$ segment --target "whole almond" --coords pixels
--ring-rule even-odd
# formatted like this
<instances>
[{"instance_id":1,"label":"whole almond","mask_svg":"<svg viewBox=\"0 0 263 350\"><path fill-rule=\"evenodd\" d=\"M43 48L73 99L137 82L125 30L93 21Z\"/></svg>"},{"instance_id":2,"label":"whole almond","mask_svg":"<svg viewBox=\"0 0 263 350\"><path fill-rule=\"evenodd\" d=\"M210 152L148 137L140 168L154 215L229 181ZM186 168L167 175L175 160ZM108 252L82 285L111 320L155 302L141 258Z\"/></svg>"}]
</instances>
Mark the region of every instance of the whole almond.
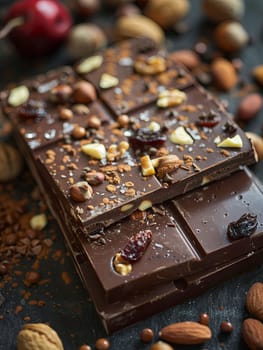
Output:
<instances>
[{"instance_id":1,"label":"whole almond","mask_svg":"<svg viewBox=\"0 0 263 350\"><path fill-rule=\"evenodd\" d=\"M151 345L152 346L148 349L151 350L173 350L173 347L167 343L166 343L162 341L159 341L155 343Z\"/></svg>"},{"instance_id":2,"label":"whole almond","mask_svg":"<svg viewBox=\"0 0 263 350\"><path fill-rule=\"evenodd\" d=\"M255 80L262 86L263 86L263 64L261 65L255 66L252 72L252 74Z\"/></svg>"},{"instance_id":3,"label":"whole almond","mask_svg":"<svg viewBox=\"0 0 263 350\"><path fill-rule=\"evenodd\" d=\"M243 321L242 330L242 334L245 341L248 346L251 350L262 350L263 348L263 324L259 321L255 319L249 318Z\"/></svg>"},{"instance_id":4,"label":"whole almond","mask_svg":"<svg viewBox=\"0 0 263 350\"><path fill-rule=\"evenodd\" d=\"M149 18L145 16L141 15L135 15L133 16L124 16L118 19L116 23L115 30L116 39L121 39L139 37L144 37L152 39L155 43L160 44L164 41L165 36L163 31L160 26Z\"/></svg>"},{"instance_id":5,"label":"whole almond","mask_svg":"<svg viewBox=\"0 0 263 350\"><path fill-rule=\"evenodd\" d=\"M194 51L185 49L186 50L179 50L172 53L171 56L174 59L178 62L184 65L190 70L192 70L196 68L200 64L200 60L198 56Z\"/></svg>"},{"instance_id":6,"label":"whole almond","mask_svg":"<svg viewBox=\"0 0 263 350\"><path fill-rule=\"evenodd\" d=\"M237 117L240 119L245 120L250 120L254 118L261 109L263 104L263 100L260 94L256 93L254 93L248 95L242 99L239 105L237 113Z\"/></svg>"},{"instance_id":7,"label":"whole almond","mask_svg":"<svg viewBox=\"0 0 263 350\"><path fill-rule=\"evenodd\" d=\"M246 132L246 136L250 139L254 147L259 161L263 159L263 138L255 133L251 132Z\"/></svg>"},{"instance_id":8,"label":"whole almond","mask_svg":"<svg viewBox=\"0 0 263 350\"><path fill-rule=\"evenodd\" d=\"M17 338L17 349L20 350L63 350L63 346L61 341L57 333L52 328L45 324L41 323L32 323L30 324L25 324L20 331Z\"/></svg>"},{"instance_id":9,"label":"whole almond","mask_svg":"<svg viewBox=\"0 0 263 350\"><path fill-rule=\"evenodd\" d=\"M229 21L219 24L215 31L214 35L216 43L219 49L223 50L225 52L232 53L236 52L240 50L247 45L247 44L249 40L249 36L247 32L241 23L233 21Z\"/></svg>"},{"instance_id":10,"label":"whole almond","mask_svg":"<svg viewBox=\"0 0 263 350\"><path fill-rule=\"evenodd\" d=\"M242 0L203 0L202 3L202 7L204 12L209 19L215 22L219 22L225 20L229 20L234 19L238 20L243 16L245 7L244 5L244 1Z\"/></svg>"},{"instance_id":11,"label":"whole almond","mask_svg":"<svg viewBox=\"0 0 263 350\"><path fill-rule=\"evenodd\" d=\"M159 333L160 337L164 340L172 343L179 344L189 345L194 344L200 344L210 339L211 339L212 335L211 331L209 327L196 322L187 321L185 322L180 322L171 324L161 329Z\"/></svg>"},{"instance_id":12,"label":"whole almond","mask_svg":"<svg viewBox=\"0 0 263 350\"><path fill-rule=\"evenodd\" d=\"M252 315L261 320L263 320L263 283L257 282L250 287L250 288L247 294L246 301L246 305L247 309Z\"/></svg>"},{"instance_id":13,"label":"whole almond","mask_svg":"<svg viewBox=\"0 0 263 350\"><path fill-rule=\"evenodd\" d=\"M238 79L236 71L232 63L227 60L223 58L217 58L212 62L211 67L211 71L213 78L215 84L217 88L223 91L228 91L232 89L236 84Z\"/></svg>"}]
</instances>

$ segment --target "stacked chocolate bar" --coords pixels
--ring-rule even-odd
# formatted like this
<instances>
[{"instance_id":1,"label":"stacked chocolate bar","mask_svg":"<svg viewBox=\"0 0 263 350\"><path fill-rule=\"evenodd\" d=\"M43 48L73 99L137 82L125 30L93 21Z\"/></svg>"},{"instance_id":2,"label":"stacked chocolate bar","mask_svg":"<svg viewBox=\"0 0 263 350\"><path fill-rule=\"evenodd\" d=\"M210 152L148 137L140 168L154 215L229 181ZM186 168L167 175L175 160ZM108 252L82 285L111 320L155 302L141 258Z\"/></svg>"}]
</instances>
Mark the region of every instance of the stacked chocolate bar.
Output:
<instances>
[{"instance_id":1,"label":"stacked chocolate bar","mask_svg":"<svg viewBox=\"0 0 263 350\"><path fill-rule=\"evenodd\" d=\"M135 39L117 45L100 54L87 58L74 67L63 67L11 88L1 94L1 109L12 121L17 142L46 198L48 204L60 226L84 285L88 290L107 331L112 332L198 294L215 283L245 268L262 262L263 238L262 186L244 166L255 163L255 154L250 141L230 117L222 105L200 86L186 70L175 62L173 55L155 47L150 41Z\"/></svg>"}]
</instances>

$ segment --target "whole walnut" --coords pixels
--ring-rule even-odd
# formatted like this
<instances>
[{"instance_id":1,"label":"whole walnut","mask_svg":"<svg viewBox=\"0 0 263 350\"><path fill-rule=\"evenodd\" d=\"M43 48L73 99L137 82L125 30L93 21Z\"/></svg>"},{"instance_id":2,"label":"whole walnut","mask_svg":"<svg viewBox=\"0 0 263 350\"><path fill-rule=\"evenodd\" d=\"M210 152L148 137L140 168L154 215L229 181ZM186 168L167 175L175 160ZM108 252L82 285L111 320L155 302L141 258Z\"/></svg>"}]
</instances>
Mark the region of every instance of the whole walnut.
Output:
<instances>
[{"instance_id":1,"label":"whole walnut","mask_svg":"<svg viewBox=\"0 0 263 350\"><path fill-rule=\"evenodd\" d=\"M63 345L56 331L47 325L43 323L30 323L24 325L18 334L17 341L17 350L64 350Z\"/></svg>"},{"instance_id":2,"label":"whole walnut","mask_svg":"<svg viewBox=\"0 0 263 350\"><path fill-rule=\"evenodd\" d=\"M145 10L145 15L153 20L157 23L163 28L166 29L173 26L177 22L187 15L189 11L190 7L188 0L148 0Z\"/></svg>"}]
</instances>

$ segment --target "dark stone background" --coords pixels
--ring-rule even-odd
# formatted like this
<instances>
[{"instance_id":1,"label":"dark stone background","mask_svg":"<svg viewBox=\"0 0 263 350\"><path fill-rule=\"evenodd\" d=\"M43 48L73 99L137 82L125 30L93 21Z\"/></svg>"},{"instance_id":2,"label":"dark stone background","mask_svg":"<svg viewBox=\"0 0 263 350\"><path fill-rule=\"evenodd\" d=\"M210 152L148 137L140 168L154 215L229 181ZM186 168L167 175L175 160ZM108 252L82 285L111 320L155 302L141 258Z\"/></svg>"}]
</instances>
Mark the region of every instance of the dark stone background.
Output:
<instances>
[{"instance_id":1,"label":"dark stone background","mask_svg":"<svg viewBox=\"0 0 263 350\"><path fill-rule=\"evenodd\" d=\"M22 298L20 291L23 287L21 278L14 277L18 284L17 289L8 284L1 292L5 299L0 308L0 315L5 316L0 322L0 350L12 350L16 348L16 336L21 326L25 322L23 318L29 314L32 322L48 322L56 329L62 340L66 350L78 349L81 344L87 343L94 347L95 340L106 335L86 292L83 288L76 273L72 262L66 251L63 239L55 222L50 218L46 231L48 236L51 232L57 232L57 239L53 249L60 249L66 257L64 263L58 263L52 258L42 262L41 268L44 274L50 276L50 284L31 288L32 295L37 299L42 299L46 301L46 305L42 308L30 305ZM201 349L205 350L234 349L247 349L241 337L241 328L242 320L248 316L245 307L245 294L254 281L263 281L263 265L227 281L208 291L199 297L177 306L117 333L109 338L112 350L123 349L129 350L149 348L139 341L139 331L145 327L151 327L156 333L155 340L157 340L158 330L169 323L186 320L198 320L200 313L207 312L210 316L210 323L213 333L212 340L201 346L184 347L180 346L174 348L179 349ZM18 56L5 40L0 45L0 84L2 88L9 82L19 80L72 61L63 47L53 55L40 60L28 61ZM263 1L257 0L247 0L245 16L243 22L252 39L251 43L240 55L244 63L243 74L244 81L250 81L250 72L252 67L263 62L263 24L262 20L263 8ZM171 32L167 37L167 46L169 50L176 48L192 48L195 42L203 35L210 35L209 26L201 15L199 1L193 0L191 12L187 19L190 28L188 32L182 35L178 36ZM21 196L26 193L30 193L35 185L30 173L26 170L15 183L15 190L10 196ZM224 94L220 96L229 102L229 110L234 113L240 97L235 91L230 94ZM246 125L246 130L252 130L262 133L263 111L253 121ZM92 21L102 23L110 28L114 17L108 12L92 18ZM221 335L220 330L220 323L225 320L231 321L235 330L229 335ZM262 162L251 169L263 180L263 167ZM67 271L72 280L70 284L66 285L61 278L62 271ZM13 1L1 0L0 14L5 14L5 7ZM16 316L13 312L18 304L23 305L23 311ZM20 269L26 271L31 262L26 259ZM34 203L37 209L39 203Z\"/></svg>"}]
</instances>

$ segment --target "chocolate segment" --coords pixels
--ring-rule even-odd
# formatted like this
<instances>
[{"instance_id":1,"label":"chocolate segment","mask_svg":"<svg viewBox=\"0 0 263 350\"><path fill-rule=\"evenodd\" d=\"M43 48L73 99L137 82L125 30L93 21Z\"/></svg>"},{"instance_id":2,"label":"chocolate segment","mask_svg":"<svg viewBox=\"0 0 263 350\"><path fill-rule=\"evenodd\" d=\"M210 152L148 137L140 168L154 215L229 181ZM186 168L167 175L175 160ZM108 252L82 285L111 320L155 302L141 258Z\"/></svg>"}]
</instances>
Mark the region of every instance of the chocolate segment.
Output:
<instances>
[{"instance_id":1,"label":"chocolate segment","mask_svg":"<svg viewBox=\"0 0 263 350\"><path fill-rule=\"evenodd\" d=\"M93 70L85 74L76 66L77 73L67 66L26 82L19 87L1 94L1 105L4 112L13 122L17 140L22 150L35 172L40 172L45 181L49 183L61 203L66 214L79 228L79 235L87 236L122 219L138 209L143 211L155 204L173 198L199 186L228 175L235 171L242 165L253 163L255 159L253 148L244 133L231 119L223 106L202 89L185 70L181 67L164 51L151 46L142 54L141 40L134 40L106 50L102 55L101 65L97 66L92 63ZM80 202L80 196L71 195L81 181L87 181L86 173L92 187ZM127 101L132 104L120 115L119 101ZM94 183L95 173L101 174L99 184ZM141 87L147 83L150 87L148 92L142 92ZM109 79L109 86L105 82L100 86L101 79L105 79L105 73ZM116 88L122 94L116 100Z\"/></svg>"}]
</instances>

